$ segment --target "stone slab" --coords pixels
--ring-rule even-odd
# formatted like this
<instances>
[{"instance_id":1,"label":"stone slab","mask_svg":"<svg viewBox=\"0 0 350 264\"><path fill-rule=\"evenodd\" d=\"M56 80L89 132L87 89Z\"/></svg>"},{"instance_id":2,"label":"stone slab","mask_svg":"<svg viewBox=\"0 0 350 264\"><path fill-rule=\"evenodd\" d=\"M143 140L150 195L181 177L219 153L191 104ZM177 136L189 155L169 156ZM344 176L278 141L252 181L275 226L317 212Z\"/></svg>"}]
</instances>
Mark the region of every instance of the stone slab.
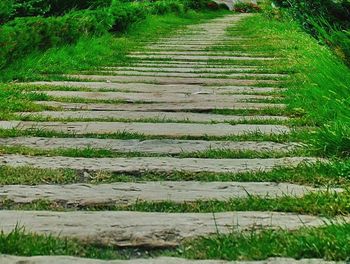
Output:
<instances>
[{"instance_id":1,"label":"stone slab","mask_svg":"<svg viewBox=\"0 0 350 264\"><path fill-rule=\"evenodd\" d=\"M55 156L56 157L12 155L0 155L0 165L14 167L23 167L27 166L42 169L69 169L83 171L102 171L118 173L140 173L150 171L170 172L179 171L197 173L202 172L225 173L239 173L263 171L270 171L277 167L294 167L303 164L311 164L322 160L317 158L305 157L271 158L265 159L210 159L188 158L158 157L142 157L120 158L78 158Z\"/></svg>"},{"instance_id":2,"label":"stone slab","mask_svg":"<svg viewBox=\"0 0 350 264\"><path fill-rule=\"evenodd\" d=\"M245 135L251 133L259 133L267 135L279 135L288 133L291 131L288 127L281 125L260 125L242 124L232 125L223 123L217 124L180 123L163 123L121 122L40 122L21 121L15 128L19 130L38 130L60 132L64 133L81 135L82 134L102 134L125 133L134 133L151 136L166 136L170 137L193 136L215 136L220 137ZM2 128L2 121L0 121L0 128ZM7 121L6 125L4 129L7 129Z\"/></svg>"},{"instance_id":3,"label":"stone slab","mask_svg":"<svg viewBox=\"0 0 350 264\"><path fill-rule=\"evenodd\" d=\"M323 226L330 221L321 217L283 213L259 212L238 212L216 213L214 218L213 213L166 213L116 212L107 211L93 212L60 212L38 211L13 211L1 210L0 215L0 228L5 234L10 232L18 226L24 226L27 232L30 232L77 239L81 241L99 245L122 246L166 247L179 245L184 239L217 234L228 234L234 230L241 231L262 228L294 230L304 227Z\"/></svg>"},{"instance_id":4,"label":"stone slab","mask_svg":"<svg viewBox=\"0 0 350 264\"><path fill-rule=\"evenodd\" d=\"M213 85L246 85L269 84L276 84L280 82L273 80L260 80L240 79L222 78L224 79L216 78L194 78L172 77L164 77L142 76L122 76L100 75L81 75L66 75L66 77L71 78L83 80L88 80L108 82L125 83L142 83L165 84L190 84Z\"/></svg>"},{"instance_id":5,"label":"stone slab","mask_svg":"<svg viewBox=\"0 0 350 264\"><path fill-rule=\"evenodd\" d=\"M144 201L151 202L164 202L169 201L179 203L201 201L226 201L237 198L261 197L265 199L270 199L289 196L296 197L301 197L308 193L318 191L315 188L287 183L255 182L244 183L238 182L199 182L191 181L177 182L179 181L171 182L159 182L117 183L95 185L91 184L80 184L54 185L50 184L33 186L25 185L10 185L0 186L0 199L9 200L17 204L26 204L34 202L38 200L44 200L60 204L64 206L75 206L112 205L129 205Z\"/></svg>"},{"instance_id":6,"label":"stone slab","mask_svg":"<svg viewBox=\"0 0 350 264\"><path fill-rule=\"evenodd\" d=\"M259 57L237 56L224 56L196 55L151 55L153 54L144 55L138 54L140 55L134 55L130 54L132 55L128 55L128 57L138 59L160 59L181 60L192 60L196 61L197 60L201 61L220 60L228 60L249 61L270 61L275 60L278 58L268 57Z\"/></svg>"},{"instance_id":7,"label":"stone slab","mask_svg":"<svg viewBox=\"0 0 350 264\"><path fill-rule=\"evenodd\" d=\"M189 122L210 123L212 122L219 123L240 122L251 121L249 122L266 120L267 121L271 120L278 121L285 121L290 118L283 116L248 116L226 115L200 113L180 112L161 112L149 111L151 112L143 111L43 111L34 113L28 112L16 113L20 118L35 117L41 117L52 118L56 120L68 119L69 120L92 120L109 121L113 120L128 121L133 121L152 120L152 122Z\"/></svg>"},{"instance_id":8,"label":"stone slab","mask_svg":"<svg viewBox=\"0 0 350 264\"><path fill-rule=\"evenodd\" d=\"M57 107L66 110L80 110L103 111L168 111L172 112L185 111L199 111L203 112L218 109L245 110L257 110L274 108L281 109L285 108L284 104L255 103L243 103L221 102L206 102L204 105L202 102L190 103L163 103L141 104L105 104L75 103L67 103L51 101L37 101L36 104L44 105L50 107Z\"/></svg>"},{"instance_id":9,"label":"stone slab","mask_svg":"<svg viewBox=\"0 0 350 264\"><path fill-rule=\"evenodd\" d=\"M28 83L29 85L48 86L66 87L81 88L87 88L93 90L110 90L135 92L152 93L150 92L159 93L169 93L202 94L221 94L230 93L234 94L245 93L259 93L282 92L283 90L278 88L270 87L261 87L239 86L217 86L209 87L211 86L191 85L179 85L175 84L163 85L156 84L138 83L117 83L95 82L78 82L60 81L56 81L48 82L43 81L37 82Z\"/></svg>"},{"instance_id":10,"label":"stone slab","mask_svg":"<svg viewBox=\"0 0 350 264\"><path fill-rule=\"evenodd\" d=\"M345 262L341 262L327 261L319 259L307 259L297 260L286 258L271 258L267 260L257 261L233 261L231 262L219 260L189 260L178 258L163 257L143 259L119 260L113 260L109 261L93 259L80 258L65 256L45 256L23 257L3 255L0 255L0 263L9 264L77 264L345 264Z\"/></svg>"},{"instance_id":11,"label":"stone slab","mask_svg":"<svg viewBox=\"0 0 350 264\"><path fill-rule=\"evenodd\" d=\"M253 53L247 53L239 51L188 51L154 51L147 50L143 51L134 51L128 54L135 55L191 55L212 56L224 56L222 55L229 56L243 56L245 57L264 56L264 54L255 52Z\"/></svg>"},{"instance_id":12,"label":"stone slab","mask_svg":"<svg viewBox=\"0 0 350 264\"><path fill-rule=\"evenodd\" d=\"M32 148L37 149L51 150L60 149L104 149L117 152L131 152L146 153L169 154L175 154L201 152L212 150L250 151L261 152L281 152L286 153L295 150L302 146L297 143L284 143L266 142L244 141L240 142L226 141L185 140L173 140L169 139L149 140L129 140L107 139L83 138L55 138L33 137L17 137L15 138L0 138L0 146L15 146Z\"/></svg>"},{"instance_id":13,"label":"stone slab","mask_svg":"<svg viewBox=\"0 0 350 264\"><path fill-rule=\"evenodd\" d=\"M259 95L222 94L214 94L192 93L194 94L186 93L168 93L154 92L144 93L140 92L136 93L132 92L109 92L101 91L103 92L93 91L86 92L84 91L42 91L40 92L46 94L49 96L59 98L70 98L68 99L76 98L92 100L108 100L125 101L130 103L143 102L173 103L190 102L200 102L204 103L208 101L221 102L243 102L247 100L259 100L271 99L275 98L271 96Z\"/></svg>"},{"instance_id":14,"label":"stone slab","mask_svg":"<svg viewBox=\"0 0 350 264\"><path fill-rule=\"evenodd\" d=\"M93 71L96 74L110 74L122 76L150 76L171 77L194 78L251 78L257 79L276 78L283 78L289 76L284 74L262 73L224 73L226 74L220 73L187 73L167 72L135 71L124 71L104 70Z\"/></svg>"},{"instance_id":15,"label":"stone slab","mask_svg":"<svg viewBox=\"0 0 350 264\"><path fill-rule=\"evenodd\" d=\"M254 70L258 69L259 68L253 66L251 67L240 67L224 68L206 67L200 68L178 67L164 67L160 66L156 67L139 67L133 66L135 67L106 67L102 68L103 70L120 71L126 71L130 72L134 71L143 72L160 72L181 73L225 73L240 72Z\"/></svg>"}]
</instances>

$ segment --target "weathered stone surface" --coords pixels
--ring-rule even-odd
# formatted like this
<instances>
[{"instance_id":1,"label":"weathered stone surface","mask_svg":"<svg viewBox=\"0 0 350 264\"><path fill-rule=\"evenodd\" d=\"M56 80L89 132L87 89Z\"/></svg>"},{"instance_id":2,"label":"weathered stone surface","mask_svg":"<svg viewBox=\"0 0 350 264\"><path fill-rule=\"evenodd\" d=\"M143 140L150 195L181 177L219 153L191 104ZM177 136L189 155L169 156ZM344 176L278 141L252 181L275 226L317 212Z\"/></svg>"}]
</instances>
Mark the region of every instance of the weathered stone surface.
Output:
<instances>
[{"instance_id":1,"label":"weathered stone surface","mask_svg":"<svg viewBox=\"0 0 350 264\"><path fill-rule=\"evenodd\" d=\"M275 135L289 133L290 131L288 127L280 125L253 125L245 124L231 125L222 123L220 124L173 123L167 123L117 122L31 122L23 121L19 123L16 121L17 126L13 128L21 130L39 130L60 132L78 134L100 134L123 133L137 133L145 135L177 137L182 136L218 136L243 135L251 133L260 133L268 135L275 134ZM5 120L5 129L7 129L8 124ZM2 126L2 121L0 121L0 128L4 128Z\"/></svg>"},{"instance_id":2,"label":"weathered stone surface","mask_svg":"<svg viewBox=\"0 0 350 264\"><path fill-rule=\"evenodd\" d=\"M93 72L99 74L107 74L114 74L120 76L150 76L171 77L194 78L231 78L241 78L241 77L258 79L275 78L282 78L288 76L284 74L262 73L225 73L227 74L219 73L188 73L166 72L157 72L145 71L147 72L139 71L123 71L103 70L96 71Z\"/></svg>"},{"instance_id":3,"label":"weathered stone surface","mask_svg":"<svg viewBox=\"0 0 350 264\"><path fill-rule=\"evenodd\" d=\"M206 61L215 60L230 60L249 61L267 61L276 60L276 58L268 57L258 57L236 56L225 56L199 55L155 55L157 54L151 55L153 54L144 55L138 54L140 55L128 55L128 57L139 59L157 59L186 60L197 60L202 61L202 60Z\"/></svg>"},{"instance_id":4,"label":"weathered stone surface","mask_svg":"<svg viewBox=\"0 0 350 264\"><path fill-rule=\"evenodd\" d=\"M36 101L37 104L43 105L51 107L57 107L61 108L65 110L83 110L106 111L173 111L175 112L180 111L209 111L217 109L246 110L257 110L273 108L281 109L286 108L284 104L255 103L242 103L220 102L207 102L204 104L200 102L192 103L163 103L141 104L105 104L75 103L69 103L50 101Z\"/></svg>"},{"instance_id":5,"label":"weathered stone surface","mask_svg":"<svg viewBox=\"0 0 350 264\"><path fill-rule=\"evenodd\" d=\"M139 201L158 202L171 201L176 203L214 200L222 201L226 201L232 198L248 198L251 196L256 196L268 199L269 198L283 197L287 196L300 197L306 194L318 190L310 187L292 184L263 182L254 183L254 182L245 183L237 182L200 182L187 181L183 182L150 182L128 183L117 183L93 185L89 184L49 185L39 185L35 186L21 185L10 185L0 186L0 199L6 199L20 204L30 203L40 199L71 206L82 206L108 204L124 205L133 204Z\"/></svg>"},{"instance_id":6,"label":"weathered stone surface","mask_svg":"<svg viewBox=\"0 0 350 264\"><path fill-rule=\"evenodd\" d=\"M238 79L232 79L228 78L224 79L214 78L194 78L172 77L164 77L142 76L122 76L100 75L66 75L66 77L77 79L86 80L91 80L108 82L125 83L131 82L136 83L143 83L166 84L191 84L214 85L245 85L268 84L275 84L279 81L271 80L260 80Z\"/></svg>"},{"instance_id":7,"label":"weathered stone surface","mask_svg":"<svg viewBox=\"0 0 350 264\"><path fill-rule=\"evenodd\" d=\"M119 67L106 67L102 68L103 70L122 71L133 72L131 71L146 72L160 72L181 73L201 73L205 72L210 73L221 73L240 72L254 70L258 68L253 66L249 67L240 67L224 68L206 67L208 68L202 67L204 68L176 67L160 67L162 66L154 67L149 67L125 66L121 66Z\"/></svg>"},{"instance_id":8,"label":"weathered stone surface","mask_svg":"<svg viewBox=\"0 0 350 264\"><path fill-rule=\"evenodd\" d=\"M216 141L194 140L173 140L169 139L151 140L128 140L106 139L84 138L54 138L32 137L18 137L16 138L0 138L0 145L7 146L21 146L38 149L52 150L53 149L84 149L88 148L97 149L104 149L119 152L135 152L148 153L171 154L175 154L206 151L213 150L251 151L260 152L288 152L296 149L302 145L295 143L256 142L252 141L233 142L231 141Z\"/></svg>"},{"instance_id":9,"label":"weathered stone surface","mask_svg":"<svg viewBox=\"0 0 350 264\"><path fill-rule=\"evenodd\" d=\"M268 120L283 121L288 120L288 117L280 116L248 116L226 115L198 113L182 112L158 112L152 111L148 112L144 111L76 111L44 111L42 112L33 113L29 112L18 113L16 114L22 118L29 117L44 117L53 118L56 120L69 119L78 120L80 121L86 119L91 120L108 121L112 120L127 121L145 121L145 119L151 119L153 123L157 121L160 122L195 122L208 123L212 122L227 123L234 121L234 122L255 121Z\"/></svg>"},{"instance_id":10,"label":"weathered stone surface","mask_svg":"<svg viewBox=\"0 0 350 264\"><path fill-rule=\"evenodd\" d=\"M50 96L61 98L63 97L68 98L77 98L99 100L120 100L130 102L160 102L158 103L167 102L171 103L184 102L200 102L204 103L208 101L223 102L241 102L247 100L259 100L272 99L272 96L254 95L245 95L233 94L235 95L227 94L228 95L220 94L209 94L195 93L191 94L179 93L145 93L137 92L139 93L127 92L99 92L69 91L41 91Z\"/></svg>"},{"instance_id":11,"label":"weathered stone surface","mask_svg":"<svg viewBox=\"0 0 350 264\"><path fill-rule=\"evenodd\" d=\"M0 213L0 229L7 233L12 231L18 225L25 227L27 232L33 232L41 234L51 234L55 236L75 238L85 242L96 244L114 246L139 246L160 247L175 246L180 244L183 239L220 233L225 234L230 233L234 230L239 231L261 228L265 228L294 230L303 227L309 227L322 226L329 222L329 220L313 216L284 213L260 212L238 212L216 213L215 216L211 213L206 214L202 213L151 213L129 212L113 212L109 211L95 212L79 212L19 211L10 211L2 210Z\"/></svg>"},{"instance_id":12,"label":"weathered stone surface","mask_svg":"<svg viewBox=\"0 0 350 264\"><path fill-rule=\"evenodd\" d=\"M110 90L135 92L152 93L150 92L159 93L174 93L197 94L220 94L231 93L235 94L244 93L260 93L258 94L282 91L281 89L272 87L261 87L239 86L213 86L191 85L182 84L182 85L173 84L163 85L156 84L138 83L117 83L95 82L80 82L58 81L51 82L39 82L27 83L31 85L47 86L68 87L89 89L94 90Z\"/></svg>"},{"instance_id":13,"label":"weathered stone surface","mask_svg":"<svg viewBox=\"0 0 350 264\"><path fill-rule=\"evenodd\" d=\"M232 55L242 56L246 57L263 56L263 53L259 53L255 52L253 54L251 53L246 53L239 51L214 51L216 50L210 51L160 51L154 51L146 50L144 51L135 51L130 53L130 54L135 55L192 55L213 56L224 56L222 55L229 56L234 56Z\"/></svg>"},{"instance_id":14,"label":"weathered stone surface","mask_svg":"<svg viewBox=\"0 0 350 264\"><path fill-rule=\"evenodd\" d=\"M92 259L81 258L77 258L66 256L46 256L24 257L0 255L0 263L9 264L77 264L345 264L345 262L339 262L327 261L319 259L307 259L297 260L286 258L276 258L260 261L235 261L231 262L218 260L189 260L177 258L162 257L149 259L116 260L108 261Z\"/></svg>"},{"instance_id":15,"label":"weathered stone surface","mask_svg":"<svg viewBox=\"0 0 350 264\"><path fill-rule=\"evenodd\" d=\"M181 171L198 173L197 172L237 173L263 171L269 171L277 167L285 166L292 167L297 166L303 163L314 163L321 160L315 158L305 157L278 158L260 159L209 159L187 158L153 157L110 158L77 158L54 156L56 157L27 156L17 155L2 155L0 158L0 164L12 167L18 167L29 166L44 169L68 169L94 171L103 171L125 173L129 173L151 171L161 171L166 172Z\"/></svg>"}]
</instances>

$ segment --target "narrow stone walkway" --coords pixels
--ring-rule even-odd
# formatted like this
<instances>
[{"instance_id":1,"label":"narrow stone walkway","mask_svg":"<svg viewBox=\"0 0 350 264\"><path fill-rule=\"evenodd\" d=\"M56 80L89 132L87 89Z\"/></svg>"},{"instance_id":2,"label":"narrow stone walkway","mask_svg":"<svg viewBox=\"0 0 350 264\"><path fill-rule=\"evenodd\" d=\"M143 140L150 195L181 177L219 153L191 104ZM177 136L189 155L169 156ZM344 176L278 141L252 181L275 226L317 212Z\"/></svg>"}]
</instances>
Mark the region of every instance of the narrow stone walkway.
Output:
<instances>
[{"instance_id":1,"label":"narrow stone walkway","mask_svg":"<svg viewBox=\"0 0 350 264\"><path fill-rule=\"evenodd\" d=\"M7 234L18 225L25 226L25 231L77 239L85 242L108 246L164 248L177 246L186 240L204 236L265 228L292 230L326 225L330 220L322 217L292 213L262 211L197 213L171 213L119 211L80 211L78 207L93 205L132 205L138 202L167 202L175 204L200 201L224 201L254 197L269 199L286 197L297 198L324 190L310 186L279 182L220 182L220 175L224 173L234 174L267 172L277 168L284 168L325 161L320 159L296 154L303 146L297 142L284 141L293 131L289 126L290 118L282 114L286 106L280 102L283 98L283 89L279 87L286 79L286 74L262 73L271 63L284 60L266 53L220 52L208 51L211 47L222 45L250 45L250 37L232 37L226 34L227 29L234 26L247 15L228 15L205 23L192 25L167 38L162 38L156 42L148 42L145 50L129 54L130 63L123 65L107 65L99 69L61 76L60 81L44 81L29 83L33 91L47 95L49 100L36 102L45 111L16 113L17 120L0 121L0 128L9 133L12 137L0 139L0 146L4 153L0 157L0 165L9 169L42 170L39 176L57 170L74 172L78 175L86 173L110 173L115 176L132 177L134 181L149 173L169 175L179 175L176 181L159 181L124 182L119 178L113 183L88 184L81 178L74 178L76 182L58 185L43 177L40 185L14 184L0 186L0 198L18 205L29 205L39 200L73 207L77 209L58 212L27 210L0 210L0 229ZM249 262L195 261L166 258L109 262L75 259L67 257L45 257L25 258L0 256L1 263L78 263L102 264L181 263L243 264ZM214 182L189 181L180 174L215 173L218 179ZM306 263L334 263L311 260L269 259L251 264ZM226 158L225 152L235 153L238 158ZM265 158L253 158L263 154Z\"/></svg>"}]
</instances>

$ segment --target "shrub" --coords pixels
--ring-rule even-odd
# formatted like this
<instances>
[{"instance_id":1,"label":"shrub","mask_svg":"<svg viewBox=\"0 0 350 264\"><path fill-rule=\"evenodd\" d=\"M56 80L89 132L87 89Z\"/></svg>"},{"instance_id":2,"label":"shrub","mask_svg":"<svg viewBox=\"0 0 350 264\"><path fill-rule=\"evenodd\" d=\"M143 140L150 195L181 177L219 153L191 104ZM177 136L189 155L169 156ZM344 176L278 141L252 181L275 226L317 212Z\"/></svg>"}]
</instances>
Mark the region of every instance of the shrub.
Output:
<instances>
[{"instance_id":1,"label":"shrub","mask_svg":"<svg viewBox=\"0 0 350 264\"><path fill-rule=\"evenodd\" d=\"M107 18L105 10L87 11L83 11L73 12L65 16L59 17L41 18L43 17L18 18L1 27L0 36L0 67L4 66L7 63L34 50L41 49L46 49L55 46L73 43L80 37L89 35L106 33L110 26L111 19Z\"/></svg>"},{"instance_id":2,"label":"shrub","mask_svg":"<svg viewBox=\"0 0 350 264\"><path fill-rule=\"evenodd\" d=\"M235 3L233 11L234 10L236 12L245 13L249 13L260 12L261 10L261 9L258 5L251 3L246 3L240 2L236 4Z\"/></svg>"},{"instance_id":3,"label":"shrub","mask_svg":"<svg viewBox=\"0 0 350 264\"><path fill-rule=\"evenodd\" d=\"M113 18L112 27L112 31L117 32L124 30L131 24L141 20L145 18L147 13L147 9L139 3L122 3L118 0L114 0L110 8L110 13Z\"/></svg>"},{"instance_id":4,"label":"shrub","mask_svg":"<svg viewBox=\"0 0 350 264\"><path fill-rule=\"evenodd\" d=\"M0 5L0 24L7 22L17 17L42 16L53 16L63 15L69 12L74 9L75 10L89 9L90 8L95 9L101 7L106 7L110 6L112 0L1 0Z\"/></svg>"}]
</instances>

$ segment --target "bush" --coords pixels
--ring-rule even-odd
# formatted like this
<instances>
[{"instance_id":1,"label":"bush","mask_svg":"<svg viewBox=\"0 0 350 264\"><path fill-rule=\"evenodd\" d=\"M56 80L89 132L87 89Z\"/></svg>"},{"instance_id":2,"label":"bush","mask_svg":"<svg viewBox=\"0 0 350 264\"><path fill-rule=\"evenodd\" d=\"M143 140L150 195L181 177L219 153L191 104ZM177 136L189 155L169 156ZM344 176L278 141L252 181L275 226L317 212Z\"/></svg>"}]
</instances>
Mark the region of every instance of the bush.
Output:
<instances>
[{"instance_id":1,"label":"bush","mask_svg":"<svg viewBox=\"0 0 350 264\"><path fill-rule=\"evenodd\" d=\"M258 5L251 3L246 3L240 2L236 4L235 3L233 11L234 10L236 12L245 13L249 13L260 12L261 10L261 9Z\"/></svg>"},{"instance_id":2,"label":"bush","mask_svg":"<svg viewBox=\"0 0 350 264\"><path fill-rule=\"evenodd\" d=\"M73 43L81 37L90 35L106 33L110 27L111 18L106 17L107 12L105 10L89 11L83 11L73 12L65 16L59 17L41 18L43 17L18 18L1 27L0 38L0 68L4 66L5 64L34 50L45 49L60 45Z\"/></svg>"},{"instance_id":3,"label":"bush","mask_svg":"<svg viewBox=\"0 0 350 264\"><path fill-rule=\"evenodd\" d=\"M56 16L63 15L74 9L75 10L89 9L90 8L95 9L101 7L107 7L111 5L111 0L1 0L0 5L0 24L7 22L17 17L44 16Z\"/></svg>"},{"instance_id":4,"label":"bush","mask_svg":"<svg viewBox=\"0 0 350 264\"><path fill-rule=\"evenodd\" d=\"M122 3L118 0L114 0L110 8L110 13L113 18L112 27L112 31L117 32L125 30L129 25L141 20L145 18L147 14L147 9L139 3Z\"/></svg>"},{"instance_id":5,"label":"bush","mask_svg":"<svg viewBox=\"0 0 350 264\"><path fill-rule=\"evenodd\" d=\"M206 4L208 1L187 0L183 2L178 0L164 0L153 2L133 2L117 0L54 0L47 1L40 0L0 0L8 2L10 7L15 7L15 9L3 9L1 12L3 18L13 16L13 12L17 12L17 14L26 15L32 14L32 17L23 17L17 18L7 23L0 27L0 68L16 59L36 50L42 50L61 45L75 43L80 37L104 34L108 32L117 32L125 30L130 25L143 19L149 14L163 14L171 12L181 13L188 8L198 8ZM105 5L108 3L109 8L103 8L74 11L59 17L50 17L46 18L42 16L52 12L59 13L74 7L81 8L89 6L93 7ZM55 4L61 3L58 8ZM43 15L38 17L33 15Z\"/></svg>"}]
</instances>

